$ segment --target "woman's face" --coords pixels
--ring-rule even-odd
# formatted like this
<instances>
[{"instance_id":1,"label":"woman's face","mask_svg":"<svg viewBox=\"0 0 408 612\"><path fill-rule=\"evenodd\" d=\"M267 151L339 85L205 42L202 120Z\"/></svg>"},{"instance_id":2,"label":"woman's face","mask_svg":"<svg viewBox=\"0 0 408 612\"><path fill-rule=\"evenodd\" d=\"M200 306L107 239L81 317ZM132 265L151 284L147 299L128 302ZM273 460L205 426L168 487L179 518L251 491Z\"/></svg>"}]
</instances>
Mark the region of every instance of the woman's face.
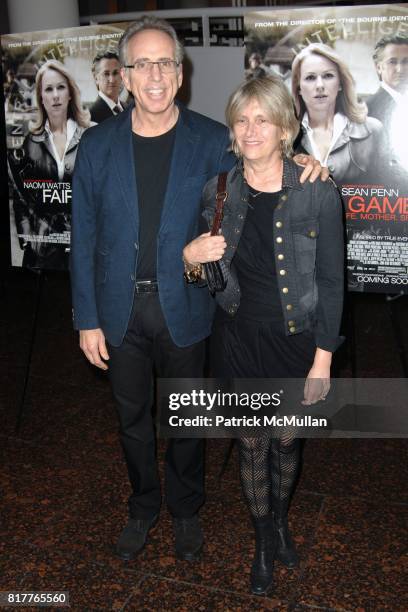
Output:
<instances>
[{"instance_id":1,"label":"woman's face","mask_svg":"<svg viewBox=\"0 0 408 612\"><path fill-rule=\"evenodd\" d=\"M58 72L51 69L47 69L42 78L41 93L42 102L48 117L56 119L67 115L67 110L70 97L67 79Z\"/></svg>"},{"instance_id":2,"label":"woman's face","mask_svg":"<svg viewBox=\"0 0 408 612\"><path fill-rule=\"evenodd\" d=\"M244 159L255 161L272 161L275 154L280 155L280 142L283 136L283 130L271 122L268 118L267 112L260 104L257 99L252 99L242 110L238 116L233 126L233 135Z\"/></svg>"},{"instance_id":3,"label":"woman's face","mask_svg":"<svg viewBox=\"0 0 408 612\"><path fill-rule=\"evenodd\" d=\"M300 68L300 77L299 92L309 113L323 110L330 111L334 114L337 95L341 87L339 72L336 64L330 60L318 54L313 53L302 60Z\"/></svg>"}]
</instances>

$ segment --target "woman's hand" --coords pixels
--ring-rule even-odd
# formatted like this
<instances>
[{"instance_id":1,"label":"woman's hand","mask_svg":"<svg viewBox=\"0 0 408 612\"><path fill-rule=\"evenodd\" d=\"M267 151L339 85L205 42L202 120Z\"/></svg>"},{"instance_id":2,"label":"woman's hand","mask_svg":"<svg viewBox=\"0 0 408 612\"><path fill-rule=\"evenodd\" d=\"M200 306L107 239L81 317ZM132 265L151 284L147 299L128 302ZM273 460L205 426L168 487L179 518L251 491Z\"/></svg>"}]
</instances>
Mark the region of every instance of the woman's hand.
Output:
<instances>
[{"instance_id":1,"label":"woman's hand","mask_svg":"<svg viewBox=\"0 0 408 612\"><path fill-rule=\"evenodd\" d=\"M49 225L44 219L40 219L36 231L36 237L40 238L49 235ZM33 251L39 256L43 248L44 243L40 240L32 240L31 243L31 247Z\"/></svg>"},{"instance_id":2,"label":"woman's hand","mask_svg":"<svg viewBox=\"0 0 408 612\"><path fill-rule=\"evenodd\" d=\"M319 348L317 348L313 365L306 379L304 389L304 398L301 403L304 405L311 405L316 403L321 400L325 400L330 388L330 370L332 355L332 353Z\"/></svg>"},{"instance_id":3,"label":"woman's hand","mask_svg":"<svg viewBox=\"0 0 408 612\"><path fill-rule=\"evenodd\" d=\"M309 182L314 182L319 176L322 181L326 181L329 177L329 171L327 167L323 167L318 160L314 158L310 155L304 154L298 154L293 157L294 162L298 165L304 167L304 171L300 177L300 182L302 183L309 179Z\"/></svg>"},{"instance_id":4,"label":"woman's hand","mask_svg":"<svg viewBox=\"0 0 408 612\"><path fill-rule=\"evenodd\" d=\"M223 236L222 235L216 236L211 236L210 232L201 235L184 247L183 252L184 260L191 265L196 265L200 263L205 263L220 260L224 253L227 245Z\"/></svg>"}]
</instances>

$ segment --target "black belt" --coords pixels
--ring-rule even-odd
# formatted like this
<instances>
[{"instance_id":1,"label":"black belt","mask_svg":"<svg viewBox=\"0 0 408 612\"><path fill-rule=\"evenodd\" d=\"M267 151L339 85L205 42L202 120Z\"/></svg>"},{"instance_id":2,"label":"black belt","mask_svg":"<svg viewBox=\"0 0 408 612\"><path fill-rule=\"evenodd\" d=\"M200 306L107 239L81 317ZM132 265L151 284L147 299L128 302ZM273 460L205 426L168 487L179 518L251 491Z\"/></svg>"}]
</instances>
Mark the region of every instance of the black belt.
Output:
<instances>
[{"instance_id":1,"label":"black belt","mask_svg":"<svg viewBox=\"0 0 408 612\"><path fill-rule=\"evenodd\" d=\"M158 284L156 280L144 280L142 281L137 281L135 284L135 292L138 293L147 293L158 292Z\"/></svg>"}]
</instances>

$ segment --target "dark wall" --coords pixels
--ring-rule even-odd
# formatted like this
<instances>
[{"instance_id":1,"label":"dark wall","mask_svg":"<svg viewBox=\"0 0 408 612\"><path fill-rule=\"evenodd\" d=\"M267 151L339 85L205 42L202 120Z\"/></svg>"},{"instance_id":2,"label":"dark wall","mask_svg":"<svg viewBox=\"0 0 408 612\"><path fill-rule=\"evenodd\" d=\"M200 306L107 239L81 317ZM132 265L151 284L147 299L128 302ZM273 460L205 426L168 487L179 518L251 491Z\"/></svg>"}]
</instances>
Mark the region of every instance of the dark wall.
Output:
<instances>
[{"instance_id":1,"label":"dark wall","mask_svg":"<svg viewBox=\"0 0 408 612\"><path fill-rule=\"evenodd\" d=\"M10 262L9 233L9 219L8 196L7 174L6 167L6 147L4 101L3 88L0 84L0 269L2 273L8 267ZM6 1L0 1L0 34L4 34L9 33L8 8ZM1 84L3 83L3 74L0 63L0 72Z\"/></svg>"},{"instance_id":2,"label":"dark wall","mask_svg":"<svg viewBox=\"0 0 408 612\"><path fill-rule=\"evenodd\" d=\"M7 1L4 0L0 2L0 34L4 34L9 33L8 5Z\"/></svg>"},{"instance_id":3,"label":"dark wall","mask_svg":"<svg viewBox=\"0 0 408 612\"><path fill-rule=\"evenodd\" d=\"M162 7L157 7L157 0L130 0L79 0L78 2L80 15L82 16L102 14L105 14L136 11L155 10Z\"/></svg>"},{"instance_id":4,"label":"dark wall","mask_svg":"<svg viewBox=\"0 0 408 612\"><path fill-rule=\"evenodd\" d=\"M7 172L6 159L6 146L5 123L4 100L3 88L2 85L0 87L0 270L3 271L9 266L10 262L9 214ZM0 72L1 84L3 83L3 73L0 67Z\"/></svg>"}]
</instances>

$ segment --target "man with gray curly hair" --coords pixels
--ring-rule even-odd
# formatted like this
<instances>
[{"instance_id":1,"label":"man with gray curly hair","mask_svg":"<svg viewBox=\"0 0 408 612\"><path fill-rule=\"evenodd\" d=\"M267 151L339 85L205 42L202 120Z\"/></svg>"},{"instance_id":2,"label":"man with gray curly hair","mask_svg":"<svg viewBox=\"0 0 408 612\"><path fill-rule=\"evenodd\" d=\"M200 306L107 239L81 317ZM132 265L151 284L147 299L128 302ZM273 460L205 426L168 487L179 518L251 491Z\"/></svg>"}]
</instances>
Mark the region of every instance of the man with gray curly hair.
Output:
<instances>
[{"instance_id":1,"label":"man with gray curly hair","mask_svg":"<svg viewBox=\"0 0 408 612\"><path fill-rule=\"evenodd\" d=\"M136 102L119 114L90 129L88 137L81 144L74 176L71 262L74 326L80 331L80 346L92 364L108 372L119 415L121 440L132 490L129 500L129 519L118 540L116 553L125 561L134 558L144 547L149 531L157 522L161 504L160 484L157 466L155 433L152 412L154 380L153 371L160 377L192 378L203 376L205 339L210 333L214 305L206 288L200 289L184 281L183 246L197 235L202 188L209 178L233 167L233 155L228 152L229 135L226 127L175 102L175 97L182 83L183 48L170 24L156 17L144 16L130 25L119 42L122 81ZM179 558L193 560L199 556L204 541L197 514L204 501L203 440L178 438L168 441L165 465L165 489L167 505L173 518L176 553Z\"/></svg>"}]
</instances>

